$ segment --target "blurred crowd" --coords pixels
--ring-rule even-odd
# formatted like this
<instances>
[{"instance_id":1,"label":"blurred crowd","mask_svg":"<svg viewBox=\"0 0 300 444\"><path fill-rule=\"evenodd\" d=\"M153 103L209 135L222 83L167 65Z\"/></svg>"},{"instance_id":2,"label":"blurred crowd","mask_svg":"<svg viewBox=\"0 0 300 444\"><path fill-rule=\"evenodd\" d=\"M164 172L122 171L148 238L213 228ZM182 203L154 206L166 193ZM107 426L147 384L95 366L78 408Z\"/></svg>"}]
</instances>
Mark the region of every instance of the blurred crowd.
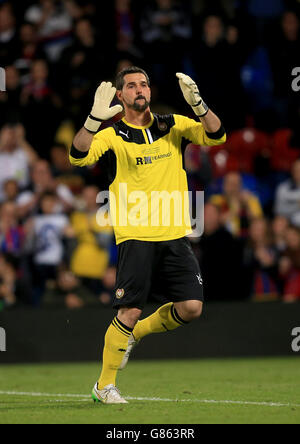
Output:
<instances>
[{"instance_id":1,"label":"blurred crowd","mask_svg":"<svg viewBox=\"0 0 300 444\"><path fill-rule=\"evenodd\" d=\"M12 1L0 0L0 65L6 71L6 91L0 92L0 309L18 304L63 306L79 308L86 304L109 304L112 298L116 272L117 252L112 230L98 226L96 196L106 185L101 163L92 168L76 169L69 164L68 154L74 135L83 124L92 104L95 89L102 80L114 80L116 73L127 66L138 65L148 71L152 85L152 111L164 114L175 112L193 117L181 94L175 75L179 71L190 75L197 81L204 99L223 121L229 136L225 145L209 149L190 145L186 152L186 166L190 189L194 191L205 190L205 232L201 238L192 238L192 245L202 268L207 300L282 300L288 302L300 301L300 93L292 89L292 70L299 65L300 43L300 2L296 0L215 0L117 0L106 2L75 0L34 0Z\"/></svg>"}]
</instances>

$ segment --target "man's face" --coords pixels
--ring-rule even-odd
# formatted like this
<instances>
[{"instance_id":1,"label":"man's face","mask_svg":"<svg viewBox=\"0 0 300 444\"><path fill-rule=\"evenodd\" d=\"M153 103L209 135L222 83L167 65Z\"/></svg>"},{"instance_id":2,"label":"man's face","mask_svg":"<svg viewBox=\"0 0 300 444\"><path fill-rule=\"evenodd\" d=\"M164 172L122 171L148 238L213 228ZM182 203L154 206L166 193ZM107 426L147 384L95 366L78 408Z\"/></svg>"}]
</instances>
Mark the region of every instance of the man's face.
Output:
<instances>
[{"instance_id":1,"label":"man's face","mask_svg":"<svg viewBox=\"0 0 300 444\"><path fill-rule=\"evenodd\" d=\"M134 74L129 74L125 76L124 81L124 86L122 90L117 92L117 95L119 99L123 104L125 108L129 108L138 112L144 112L149 107L151 99L151 90L148 85L147 80L144 74L140 73Z\"/></svg>"},{"instance_id":2,"label":"man's face","mask_svg":"<svg viewBox=\"0 0 300 444\"><path fill-rule=\"evenodd\" d=\"M241 178L239 174L237 173L230 173L225 177L224 184L224 193L229 196L237 195L241 192L242 188Z\"/></svg>"},{"instance_id":3,"label":"man's face","mask_svg":"<svg viewBox=\"0 0 300 444\"><path fill-rule=\"evenodd\" d=\"M7 152L11 152L15 150L17 147L17 141L16 132L15 128L7 126L5 126L1 131L0 137L0 141L2 146L2 149Z\"/></svg>"},{"instance_id":4,"label":"man's face","mask_svg":"<svg viewBox=\"0 0 300 444\"><path fill-rule=\"evenodd\" d=\"M87 209L92 208L96 208L97 206L97 198L99 191L100 190L96 187L92 186L88 187L87 187L84 189L82 195L84 203L85 201L86 207Z\"/></svg>"},{"instance_id":5,"label":"man's face","mask_svg":"<svg viewBox=\"0 0 300 444\"><path fill-rule=\"evenodd\" d=\"M221 218L219 210L213 205L209 204L206 204L205 207L204 216L204 220L205 234L209 235L214 233L215 232L220 228L221 224Z\"/></svg>"},{"instance_id":6,"label":"man's face","mask_svg":"<svg viewBox=\"0 0 300 444\"><path fill-rule=\"evenodd\" d=\"M55 212L55 208L57 204L57 199L53 196L46 196L48 197L44 197L41 202L41 207L43 214L54 214Z\"/></svg>"},{"instance_id":7,"label":"man's face","mask_svg":"<svg viewBox=\"0 0 300 444\"><path fill-rule=\"evenodd\" d=\"M34 183L36 186L40 185L44 185L48 184L51 180L51 172L47 162L43 161L40 161L35 164L32 174L32 179Z\"/></svg>"}]
</instances>

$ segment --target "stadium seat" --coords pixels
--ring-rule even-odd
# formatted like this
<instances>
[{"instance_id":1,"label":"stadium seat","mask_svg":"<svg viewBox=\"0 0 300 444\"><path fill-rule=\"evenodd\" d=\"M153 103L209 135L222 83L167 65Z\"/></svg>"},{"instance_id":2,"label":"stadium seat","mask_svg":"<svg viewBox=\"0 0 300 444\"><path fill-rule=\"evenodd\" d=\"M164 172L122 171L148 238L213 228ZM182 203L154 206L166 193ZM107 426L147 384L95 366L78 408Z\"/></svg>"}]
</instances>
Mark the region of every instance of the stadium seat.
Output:
<instances>
[{"instance_id":1,"label":"stadium seat","mask_svg":"<svg viewBox=\"0 0 300 444\"><path fill-rule=\"evenodd\" d=\"M296 149L291 147L290 142L292 134L292 129L280 129L274 133L272 140L271 159L271 165L273 170L278 171L282 171L289 172L293 163L299 158L300 151Z\"/></svg>"},{"instance_id":2,"label":"stadium seat","mask_svg":"<svg viewBox=\"0 0 300 444\"><path fill-rule=\"evenodd\" d=\"M235 158L238 165L238 171L246 173L253 173L254 167L254 163L255 157L264 151L270 149L270 142L269 138L267 134L263 132L253 128L246 128L234 132L229 136L227 142L224 147L228 152L231 158Z\"/></svg>"}]
</instances>

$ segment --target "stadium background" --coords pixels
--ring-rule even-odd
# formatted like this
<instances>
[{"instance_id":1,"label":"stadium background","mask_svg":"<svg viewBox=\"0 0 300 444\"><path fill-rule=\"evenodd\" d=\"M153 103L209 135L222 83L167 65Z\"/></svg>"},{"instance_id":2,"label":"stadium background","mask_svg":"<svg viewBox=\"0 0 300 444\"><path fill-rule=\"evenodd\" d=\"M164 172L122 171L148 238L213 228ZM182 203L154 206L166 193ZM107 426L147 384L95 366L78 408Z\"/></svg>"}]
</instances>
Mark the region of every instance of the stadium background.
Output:
<instances>
[{"instance_id":1,"label":"stadium background","mask_svg":"<svg viewBox=\"0 0 300 444\"><path fill-rule=\"evenodd\" d=\"M299 65L300 1L258 0L134 0L98 1L66 0L0 1L0 66L6 69L6 92L0 92L0 335L0 423L200 424L205 423L299 423L299 349L300 289L300 161L300 93L292 89L292 70ZM118 386L130 402L125 409L115 406L105 409L93 405L88 394L98 375L104 335L114 312L109 308L115 279L116 249L111 231L100 229L95 222L97 192L105 186L106 178L100 164L88 169L75 169L68 162L68 152L75 132L82 126L91 107L95 90L101 80L113 80L118 70L135 63L148 70L152 80L153 111L164 113L176 112L193 117L183 98L174 73L180 70L194 77L205 100L222 119L228 133L228 142L223 146L210 149L190 146L186 154L186 167L192 191L206 190L205 232L202 238L193 240L193 246L203 271L207 303L202 318L183 329L163 335L150 335L136 350L128 368L119 378ZM4 328L6 332L6 353L2 351ZM143 315L153 312L154 306L149 304Z\"/></svg>"},{"instance_id":2,"label":"stadium background","mask_svg":"<svg viewBox=\"0 0 300 444\"><path fill-rule=\"evenodd\" d=\"M43 0L39 2L27 1L0 1L0 65L6 69L7 92L0 92L0 251L0 303L3 310L19 305L45 306L54 305L78 308L87 304L109 305L115 276L116 250L111 232L99 230L94 219L96 193L105 186L105 175L100 164L89 170L70 167L67 156L75 131L81 127L91 106L95 89L101 80L113 79L122 67L135 64L147 69L152 80L153 111L164 113L176 112L192 116L182 97L174 74L179 70L195 78L206 101L222 119L228 133L227 144L212 149L190 146L185 158L190 187L194 191L204 189L206 194L205 235L192 243L202 268L207 300L279 300L294 302L300 299L300 161L300 93L292 90L292 70L299 65L299 2L295 1L184 1L173 0L96 2Z\"/></svg>"},{"instance_id":3,"label":"stadium background","mask_svg":"<svg viewBox=\"0 0 300 444\"><path fill-rule=\"evenodd\" d=\"M152 80L153 111L161 113L174 112L192 116L182 97L175 75L179 71L189 74L195 79L205 100L224 122L228 135L227 144L212 149L190 146L186 155L186 166L190 187L193 191L206 190L205 231L203 237L191 240L204 276L207 301L274 301L296 303L300 298L300 93L292 89L292 70L299 65L300 41L299 1L293 1L186 1L166 0L148 1L120 0L109 2L40 0L42 1L0 1L0 66L6 69L6 92L0 92L0 309L5 311L20 307L64 307L76 309L92 305L101 309L110 304L115 279L116 249L112 232L96 226L96 193L105 187L105 172L98 163L94 168L78 169L69 165L68 152L75 132L82 127L93 100L95 89L102 80L113 79L120 69L133 64L146 68Z\"/></svg>"}]
</instances>

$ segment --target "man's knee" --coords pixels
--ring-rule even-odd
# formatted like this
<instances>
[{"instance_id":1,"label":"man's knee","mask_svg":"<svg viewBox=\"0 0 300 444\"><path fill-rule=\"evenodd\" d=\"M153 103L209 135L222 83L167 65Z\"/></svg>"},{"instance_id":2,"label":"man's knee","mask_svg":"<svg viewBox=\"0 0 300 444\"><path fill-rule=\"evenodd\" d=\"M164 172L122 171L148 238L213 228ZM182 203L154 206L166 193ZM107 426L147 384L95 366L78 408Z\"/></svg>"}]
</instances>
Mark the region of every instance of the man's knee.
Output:
<instances>
[{"instance_id":1,"label":"man's knee","mask_svg":"<svg viewBox=\"0 0 300 444\"><path fill-rule=\"evenodd\" d=\"M134 328L141 315L142 311L142 310L135 308L121 307L118 312L118 319L122 322L128 327L130 328Z\"/></svg>"},{"instance_id":2,"label":"man's knee","mask_svg":"<svg viewBox=\"0 0 300 444\"><path fill-rule=\"evenodd\" d=\"M185 301L174 305L178 313L182 318L182 319L187 321L188 322L198 318L202 315L203 308L203 304L201 301L191 300L189 301Z\"/></svg>"}]
</instances>

